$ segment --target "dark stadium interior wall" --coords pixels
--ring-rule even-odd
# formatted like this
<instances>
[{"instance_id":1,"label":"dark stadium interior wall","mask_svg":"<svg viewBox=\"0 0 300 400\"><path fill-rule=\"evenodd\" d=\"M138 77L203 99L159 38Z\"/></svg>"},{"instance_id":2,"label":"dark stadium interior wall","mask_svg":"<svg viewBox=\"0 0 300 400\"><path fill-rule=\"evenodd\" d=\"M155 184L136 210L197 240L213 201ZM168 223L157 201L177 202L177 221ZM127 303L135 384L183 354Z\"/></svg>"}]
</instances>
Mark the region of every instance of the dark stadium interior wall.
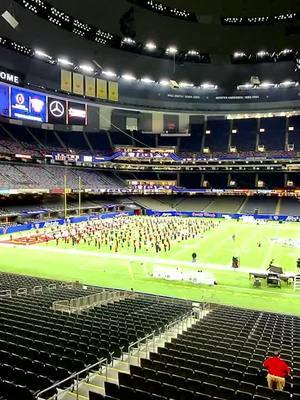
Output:
<instances>
[{"instance_id":1,"label":"dark stadium interior wall","mask_svg":"<svg viewBox=\"0 0 300 400\"><path fill-rule=\"evenodd\" d=\"M223 189L227 188L228 184L228 174L223 173L225 174L218 173L220 174L212 173L206 173L208 174L204 174L204 180L208 181L209 183L208 187L214 189Z\"/></svg>"},{"instance_id":2,"label":"dark stadium interior wall","mask_svg":"<svg viewBox=\"0 0 300 400\"><path fill-rule=\"evenodd\" d=\"M175 173L159 173L160 179L163 180L175 180L176 182L177 178L177 174Z\"/></svg>"},{"instance_id":3,"label":"dark stadium interior wall","mask_svg":"<svg viewBox=\"0 0 300 400\"><path fill-rule=\"evenodd\" d=\"M256 151L256 140L258 132L258 119L245 119L243 120L234 120L232 128L238 132L232 134L231 144L237 148L237 151Z\"/></svg>"},{"instance_id":4,"label":"dark stadium interior wall","mask_svg":"<svg viewBox=\"0 0 300 400\"><path fill-rule=\"evenodd\" d=\"M156 146L156 135L149 133L143 133L140 131L132 133L135 140L135 146L139 147L143 146L154 147Z\"/></svg>"},{"instance_id":5,"label":"dark stadium interior wall","mask_svg":"<svg viewBox=\"0 0 300 400\"><path fill-rule=\"evenodd\" d=\"M195 189L196 188L200 188L201 180L201 173L194 173L190 174L186 173L181 173L180 176L180 186L187 188L191 188Z\"/></svg>"},{"instance_id":6,"label":"dark stadium interior wall","mask_svg":"<svg viewBox=\"0 0 300 400\"><path fill-rule=\"evenodd\" d=\"M142 113L144 112L140 113L139 124L139 130L143 131L144 132L152 132L152 121L153 117L152 113Z\"/></svg>"},{"instance_id":7,"label":"dark stadium interior wall","mask_svg":"<svg viewBox=\"0 0 300 400\"><path fill-rule=\"evenodd\" d=\"M123 179L132 179L151 180L155 180L159 178L157 176L158 174L154 172L147 171L139 172L137 171L133 173L127 172L118 172L118 175Z\"/></svg>"},{"instance_id":8,"label":"dark stadium interior wall","mask_svg":"<svg viewBox=\"0 0 300 400\"><path fill-rule=\"evenodd\" d=\"M166 147L171 146L176 147L177 145L177 137L175 134L174 137L169 137L171 136L166 137L162 136L158 136L158 146L164 146Z\"/></svg>"},{"instance_id":9,"label":"dark stadium interior wall","mask_svg":"<svg viewBox=\"0 0 300 400\"><path fill-rule=\"evenodd\" d=\"M190 121L189 132L191 133L191 137L181 137L180 139L180 143L179 150L183 152L196 152L201 151L204 132L204 116L202 115L190 115L189 119Z\"/></svg>"},{"instance_id":10,"label":"dark stadium interior wall","mask_svg":"<svg viewBox=\"0 0 300 400\"><path fill-rule=\"evenodd\" d=\"M131 146L135 145L134 140L132 133L127 131L127 118L134 118L139 120L139 113L137 112L123 110L115 109L112 112L111 120L111 124L110 135L113 143L117 145L126 145Z\"/></svg>"},{"instance_id":11,"label":"dark stadium interior wall","mask_svg":"<svg viewBox=\"0 0 300 400\"><path fill-rule=\"evenodd\" d=\"M253 173L232 173L230 178L236 182L236 188L245 189L254 188L255 186L255 174Z\"/></svg>"},{"instance_id":12,"label":"dark stadium interior wall","mask_svg":"<svg viewBox=\"0 0 300 400\"><path fill-rule=\"evenodd\" d=\"M223 117L221 118L212 117L207 120L206 130L211 133L205 135L205 141L204 145L209 148L213 152L224 152L228 151L229 143L230 128L231 124L230 125L230 120L228 120Z\"/></svg>"},{"instance_id":13,"label":"dark stadium interior wall","mask_svg":"<svg viewBox=\"0 0 300 400\"><path fill-rule=\"evenodd\" d=\"M294 116L289 118L289 127L293 127L294 129L293 131L289 131L288 140L289 144L294 144L294 146L295 150L299 151L300 149L300 116Z\"/></svg>"},{"instance_id":14,"label":"dark stadium interior wall","mask_svg":"<svg viewBox=\"0 0 300 400\"><path fill-rule=\"evenodd\" d=\"M265 187L268 188L272 189L272 188L276 189L280 189L284 188L284 174L282 173L259 173L258 175L258 179L263 181L265 183Z\"/></svg>"},{"instance_id":15,"label":"dark stadium interior wall","mask_svg":"<svg viewBox=\"0 0 300 400\"><path fill-rule=\"evenodd\" d=\"M179 115L173 114L164 114L163 127L163 129L164 131L179 132Z\"/></svg>"},{"instance_id":16,"label":"dark stadium interior wall","mask_svg":"<svg viewBox=\"0 0 300 400\"><path fill-rule=\"evenodd\" d=\"M295 172L293 173L288 173L286 177L287 181L293 181L296 188L300 189L300 174L299 172Z\"/></svg>"},{"instance_id":17,"label":"dark stadium interior wall","mask_svg":"<svg viewBox=\"0 0 300 400\"><path fill-rule=\"evenodd\" d=\"M126 112L125 112L121 110L115 109L112 111L111 124L111 129L112 131L116 131L117 129L118 128L124 131L126 130L126 116L127 116Z\"/></svg>"},{"instance_id":18,"label":"dark stadium interior wall","mask_svg":"<svg viewBox=\"0 0 300 400\"><path fill-rule=\"evenodd\" d=\"M99 107L92 106L88 106L88 124L85 128L86 131L98 131L100 128L99 112L100 113Z\"/></svg>"},{"instance_id":19,"label":"dark stadium interior wall","mask_svg":"<svg viewBox=\"0 0 300 400\"><path fill-rule=\"evenodd\" d=\"M260 121L260 129L264 129L264 132L259 133L259 144L264 145L266 150L276 151L285 149L286 120L286 117L277 117L275 118L262 118Z\"/></svg>"}]
</instances>

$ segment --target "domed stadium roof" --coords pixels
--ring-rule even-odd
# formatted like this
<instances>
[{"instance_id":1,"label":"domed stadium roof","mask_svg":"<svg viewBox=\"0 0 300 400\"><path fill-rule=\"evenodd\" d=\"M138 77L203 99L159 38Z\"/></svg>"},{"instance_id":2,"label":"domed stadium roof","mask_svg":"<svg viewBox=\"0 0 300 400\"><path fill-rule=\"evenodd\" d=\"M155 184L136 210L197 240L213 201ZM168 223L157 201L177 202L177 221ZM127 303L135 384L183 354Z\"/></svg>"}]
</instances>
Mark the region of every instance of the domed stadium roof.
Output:
<instances>
[{"instance_id":1,"label":"domed stadium roof","mask_svg":"<svg viewBox=\"0 0 300 400\"><path fill-rule=\"evenodd\" d=\"M294 71L294 61L298 53L300 30L300 18L295 1L289 0L284 2L277 0L233 0L229 1L163 0L162 4L168 12L157 12L156 1L132 0L87 0L83 1L63 0L50 0L41 2L17 0L1 0L0 11L9 10L19 22L18 28L14 30L2 20L0 27L0 34L16 41L23 42L33 48L39 48L57 56L66 55L78 62L95 60L101 68L122 68L122 72L133 72L140 76L147 74L158 80L165 77L196 81L202 74L205 79L229 81L235 78L240 85L253 75L259 75L267 79L278 81L286 79L296 79ZM78 21L77 25L67 29L63 22L61 27L58 19L68 15L73 22ZM89 41L85 29L91 26L96 31L102 32ZM47 4L52 14L42 7L35 12L28 4ZM192 21L180 18L182 9L193 15ZM145 45L150 41L158 47L154 50L148 50ZM134 42L123 42L127 31ZM281 52L285 50L295 50L291 57ZM166 49L176 47L177 52L168 54ZM237 52L246 56L236 59L233 55ZM256 56L262 51L267 52L267 56ZM272 61L272 69L268 63L261 61ZM278 62L290 58L291 62ZM245 64L237 67L231 63Z\"/></svg>"}]
</instances>

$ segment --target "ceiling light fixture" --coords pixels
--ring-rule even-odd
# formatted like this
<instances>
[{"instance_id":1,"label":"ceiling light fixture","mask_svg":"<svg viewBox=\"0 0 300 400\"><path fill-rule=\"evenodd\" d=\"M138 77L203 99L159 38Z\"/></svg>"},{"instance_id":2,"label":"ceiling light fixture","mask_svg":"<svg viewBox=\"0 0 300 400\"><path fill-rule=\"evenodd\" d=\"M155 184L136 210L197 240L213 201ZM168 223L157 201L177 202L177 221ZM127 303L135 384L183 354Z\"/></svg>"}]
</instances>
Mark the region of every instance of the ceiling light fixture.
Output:
<instances>
[{"instance_id":1,"label":"ceiling light fixture","mask_svg":"<svg viewBox=\"0 0 300 400\"><path fill-rule=\"evenodd\" d=\"M145 48L150 51L152 51L156 50L157 47L155 43L151 41L149 43L148 41L145 45Z\"/></svg>"},{"instance_id":2,"label":"ceiling light fixture","mask_svg":"<svg viewBox=\"0 0 300 400\"><path fill-rule=\"evenodd\" d=\"M35 50L34 52L35 56L42 58L44 58L51 59L52 57L47 54L43 51L39 50Z\"/></svg>"},{"instance_id":3,"label":"ceiling light fixture","mask_svg":"<svg viewBox=\"0 0 300 400\"><path fill-rule=\"evenodd\" d=\"M178 50L175 46L171 46L167 48L166 51L167 54L174 55L178 52Z\"/></svg>"},{"instance_id":4,"label":"ceiling light fixture","mask_svg":"<svg viewBox=\"0 0 300 400\"><path fill-rule=\"evenodd\" d=\"M136 77L134 75L130 74L123 74L122 76L122 80L123 79L127 81L132 81L136 80Z\"/></svg>"},{"instance_id":5,"label":"ceiling light fixture","mask_svg":"<svg viewBox=\"0 0 300 400\"><path fill-rule=\"evenodd\" d=\"M59 64L66 66L74 66L74 64L65 58L58 58L57 60Z\"/></svg>"},{"instance_id":6,"label":"ceiling light fixture","mask_svg":"<svg viewBox=\"0 0 300 400\"><path fill-rule=\"evenodd\" d=\"M85 72L88 73L93 73L94 71L94 70L91 66L84 64L80 65L79 64L79 68Z\"/></svg>"},{"instance_id":7,"label":"ceiling light fixture","mask_svg":"<svg viewBox=\"0 0 300 400\"><path fill-rule=\"evenodd\" d=\"M170 84L170 80L163 79L161 80L160 80L159 84L163 86L169 86Z\"/></svg>"},{"instance_id":8,"label":"ceiling light fixture","mask_svg":"<svg viewBox=\"0 0 300 400\"><path fill-rule=\"evenodd\" d=\"M141 82L148 84L155 83L155 81L148 77L143 77L141 80Z\"/></svg>"},{"instance_id":9,"label":"ceiling light fixture","mask_svg":"<svg viewBox=\"0 0 300 400\"><path fill-rule=\"evenodd\" d=\"M116 77L117 75L116 73L110 70L103 70L102 73L103 74L108 77Z\"/></svg>"}]
</instances>

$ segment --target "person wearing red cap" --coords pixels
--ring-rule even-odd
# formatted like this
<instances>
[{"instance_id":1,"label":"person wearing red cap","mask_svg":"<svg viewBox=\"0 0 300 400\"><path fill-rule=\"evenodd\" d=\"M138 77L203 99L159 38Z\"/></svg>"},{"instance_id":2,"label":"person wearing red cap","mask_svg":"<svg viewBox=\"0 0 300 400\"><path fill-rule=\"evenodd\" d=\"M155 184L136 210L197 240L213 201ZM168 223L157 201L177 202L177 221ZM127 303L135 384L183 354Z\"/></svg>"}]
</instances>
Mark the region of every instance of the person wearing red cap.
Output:
<instances>
[{"instance_id":1,"label":"person wearing red cap","mask_svg":"<svg viewBox=\"0 0 300 400\"><path fill-rule=\"evenodd\" d=\"M267 378L268 386L270 389L284 390L285 384L285 378L290 374L290 369L286 362L280 358L280 352L276 351L273 356L269 357L263 362L263 366L268 370Z\"/></svg>"}]
</instances>

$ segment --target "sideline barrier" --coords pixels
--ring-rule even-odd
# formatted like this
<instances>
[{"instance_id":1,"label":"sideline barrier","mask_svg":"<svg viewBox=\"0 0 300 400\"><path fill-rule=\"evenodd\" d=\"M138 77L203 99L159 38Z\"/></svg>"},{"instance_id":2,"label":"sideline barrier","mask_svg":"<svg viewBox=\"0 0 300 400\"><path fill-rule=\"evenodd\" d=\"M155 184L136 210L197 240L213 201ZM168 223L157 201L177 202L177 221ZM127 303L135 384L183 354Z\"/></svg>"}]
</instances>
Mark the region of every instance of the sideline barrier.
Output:
<instances>
[{"instance_id":1,"label":"sideline barrier","mask_svg":"<svg viewBox=\"0 0 300 400\"><path fill-rule=\"evenodd\" d=\"M300 216L275 215L267 214L243 214L233 213L235 214L227 213L220 213L200 212L176 211L172 210L168 211L157 211L150 209L146 209L146 215L151 216L159 216L163 217L172 216L191 217L208 218L225 218L238 219L248 217L254 218L256 220L279 221L284 222L300 222Z\"/></svg>"},{"instance_id":2,"label":"sideline barrier","mask_svg":"<svg viewBox=\"0 0 300 400\"><path fill-rule=\"evenodd\" d=\"M283 222L300 222L300 216L277 215L265 214L259 214L219 213L201 212L179 211L172 210L168 211L158 211L150 209L146 209L146 215L151 216L158 216L165 217L169 216L188 217L211 218L229 218L237 220L244 217L250 217L256 220L261 220ZM65 219L49 220L51 221L34 222L29 224L13 226L6 228L0 228L0 235L9 234L35 229L41 229L46 227L62 225L66 223L77 223L90 220L104 219L122 216L133 216L135 211L126 211L124 212L111 212L100 214L94 214L87 216L77 217L73 217Z\"/></svg>"},{"instance_id":3,"label":"sideline barrier","mask_svg":"<svg viewBox=\"0 0 300 400\"><path fill-rule=\"evenodd\" d=\"M26 231L33 229L41 229L46 227L62 225L66 223L77 223L90 220L104 219L108 218L112 218L120 216L133 216L135 211L125 211L123 212L112 212L100 214L92 214L88 216L76 217L72 217L65 219L60 219L47 221L35 222L28 224L11 226L7 228L0 228L0 235L9 234Z\"/></svg>"}]
</instances>

